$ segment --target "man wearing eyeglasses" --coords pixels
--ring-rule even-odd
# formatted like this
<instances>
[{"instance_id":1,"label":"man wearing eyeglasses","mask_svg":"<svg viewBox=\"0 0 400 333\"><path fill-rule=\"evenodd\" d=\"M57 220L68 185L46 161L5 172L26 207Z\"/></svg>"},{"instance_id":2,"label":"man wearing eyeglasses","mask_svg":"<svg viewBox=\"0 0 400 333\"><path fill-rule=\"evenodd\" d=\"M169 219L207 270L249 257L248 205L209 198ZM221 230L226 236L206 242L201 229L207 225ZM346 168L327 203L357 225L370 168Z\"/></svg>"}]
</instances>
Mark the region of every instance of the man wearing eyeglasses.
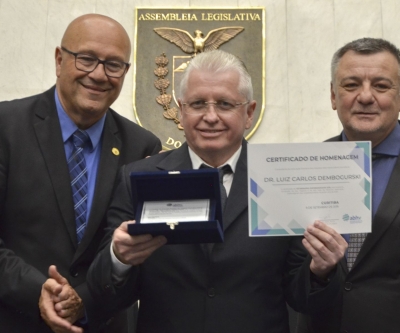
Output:
<instances>
[{"instance_id":1,"label":"man wearing eyeglasses","mask_svg":"<svg viewBox=\"0 0 400 333\"><path fill-rule=\"evenodd\" d=\"M322 223L311 228L306 236L310 242L326 255L323 264L319 252L313 250L311 263L303 264L306 253L300 237L248 238L247 157L247 143L243 138L244 133L251 125L256 104L252 97L252 86L251 79L243 63L233 55L219 50L198 54L190 63L182 79L179 99L181 123L184 127L186 142L179 148L123 167L120 182L109 210L108 221L112 229L88 273L88 285L99 305L98 317L92 321L105 321L118 309L140 300L137 333L198 333L202 332L257 333L289 333L287 302L298 311L321 310L337 291L339 285L333 275L329 284L310 294L310 269L317 276L321 277L335 265L335 260L346 245L336 243L342 237ZM132 236L127 233L127 224L134 219L135 211L131 201L130 172L195 169L210 167L228 169L223 178L223 185L227 193L227 199L223 214L224 242L206 246L202 244L168 245L164 236L153 237L149 235Z\"/></svg>"},{"instance_id":2,"label":"man wearing eyeglasses","mask_svg":"<svg viewBox=\"0 0 400 333\"><path fill-rule=\"evenodd\" d=\"M53 314L78 326L87 326L87 316L93 309L95 300L91 296L86 284L86 272L95 255L106 225L105 213L113 192L116 176L121 165L158 153L161 149L160 141L154 135L119 115L109 107L119 95L128 69L131 49L128 35L122 26L112 19L102 15L88 14L75 19L67 28L61 42L55 53L57 81L55 87L39 95L0 104L0 332L17 332L44 333L52 331L41 318L38 303L48 302L52 305ZM79 301L79 308L73 312L59 311L52 302L56 300L42 286L48 278L49 265L57 265L50 270L50 276L60 282L66 281L59 297L67 296ZM105 326L104 332L126 332L125 314L119 314L111 324Z\"/></svg>"}]
</instances>

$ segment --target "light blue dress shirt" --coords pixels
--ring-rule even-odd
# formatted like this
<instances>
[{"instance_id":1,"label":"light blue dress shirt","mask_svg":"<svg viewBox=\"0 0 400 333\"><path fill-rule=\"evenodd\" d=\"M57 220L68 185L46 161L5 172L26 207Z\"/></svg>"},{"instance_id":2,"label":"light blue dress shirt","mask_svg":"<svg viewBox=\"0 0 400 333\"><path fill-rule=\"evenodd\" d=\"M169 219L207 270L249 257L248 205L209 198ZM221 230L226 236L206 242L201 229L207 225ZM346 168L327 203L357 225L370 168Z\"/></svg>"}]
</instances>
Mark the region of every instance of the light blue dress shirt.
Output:
<instances>
[{"instance_id":1,"label":"light blue dress shirt","mask_svg":"<svg viewBox=\"0 0 400 333\"><path fill-rule=\"evenodd\" d=\"M392 173L398 157L400 153L400 126L398 123L389 136L377 146L372 149L372 154L379 154L380 157L372 161L372 216L374 217L379 206ZM343 141L349 141L343 132L342 137Z\"/></svg>"},{"instance_id":2,"label":"light blue dress shirt","mask_svg":"<svg viewBox=\"0 0 400 333\"><path fill-rule=\"evenodd\" d=\"M91 147L85 147L83 151L88 172L88 189L87 210L86 221L89 221L90 213L94 195L96 179L100 158L102 143L101 139L106 115L105 114L102 118L89 128L85 130L89 135L91 142ZM73 144L70 138L74 132L78 129L77 125L71 119L64 110L58 96L57 90L55 90L55 99L57 111L60 123L66 158L68 160L74 148Z\"/></svg>"}]
</instances>

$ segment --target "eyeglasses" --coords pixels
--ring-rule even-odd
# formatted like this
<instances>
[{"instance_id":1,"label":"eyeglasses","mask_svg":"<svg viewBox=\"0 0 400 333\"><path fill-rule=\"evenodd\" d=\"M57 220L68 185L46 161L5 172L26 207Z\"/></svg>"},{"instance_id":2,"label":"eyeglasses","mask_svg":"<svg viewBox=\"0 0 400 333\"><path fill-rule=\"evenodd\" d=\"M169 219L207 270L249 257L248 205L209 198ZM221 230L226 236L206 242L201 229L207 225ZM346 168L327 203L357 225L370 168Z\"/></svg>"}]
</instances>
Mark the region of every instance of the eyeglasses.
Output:
<instances>
[{"instance_id":1,"label":"eyeglasses","mask_svg":"<svg viewBox=\"0 0 400 333\"><path fill-rule=\"evenodd\" d=\"M210 105L214 105L214 110L220 115L228 115L233 114L234 111L241 106L245 105L249 103L249 101L242 102L242 103L231 101L224 100L220 100L215 102L207 102L203 100L199 100L185 103L180 103L185 107L185 112L189 114L200 115L204 115L207 111Z\"/></svg>"},{"instance_id":2,"label":"eyeglasses","mask_svg":"<svg viewBox=\"0 0 400 333\"><path fill-rule=\"evenodd\" d=\"M116 60L101 60L94 56L88 54L80 53L76 53L69 50L64 47L61 47L62 50L74 56L75 58L75 65L78 70L83 71L88 73L92 72L96 69L99 64L103 64L105 73L108 77L118 78L122 77L130 66L131 64Z\"/></svg>"}]
</instances>

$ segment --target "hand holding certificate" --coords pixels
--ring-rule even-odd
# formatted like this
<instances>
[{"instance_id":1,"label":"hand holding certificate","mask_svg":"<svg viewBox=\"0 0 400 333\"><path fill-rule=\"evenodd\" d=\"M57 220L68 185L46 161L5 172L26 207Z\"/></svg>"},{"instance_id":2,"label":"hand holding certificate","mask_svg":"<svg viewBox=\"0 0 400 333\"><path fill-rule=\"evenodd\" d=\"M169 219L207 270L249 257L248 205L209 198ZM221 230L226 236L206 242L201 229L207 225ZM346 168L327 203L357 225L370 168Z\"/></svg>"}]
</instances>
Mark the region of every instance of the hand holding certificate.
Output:
<instances>
[{"instance_id":1,"label":"hand holding certificate","mask_svg":"<svg viewBox=\"0 0 400 333\"><path fill-rule=\"evenodd\" d=\"M249 186L249 236L265 236L302 235L309 224L316 220L320 220L341 234L350 233L371 232L371 150L369 142L326 142L324 143L264 144L252 144L248 146Z\"/></svg>"}]
</instances>

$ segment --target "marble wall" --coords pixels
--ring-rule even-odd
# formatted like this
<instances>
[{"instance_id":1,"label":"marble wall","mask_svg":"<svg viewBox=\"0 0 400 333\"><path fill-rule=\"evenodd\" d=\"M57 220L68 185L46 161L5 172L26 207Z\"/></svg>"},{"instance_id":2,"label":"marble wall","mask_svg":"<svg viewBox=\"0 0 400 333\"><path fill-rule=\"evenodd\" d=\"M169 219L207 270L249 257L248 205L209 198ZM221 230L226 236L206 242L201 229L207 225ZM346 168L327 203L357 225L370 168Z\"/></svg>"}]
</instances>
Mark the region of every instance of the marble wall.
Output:
<instances>
[{"instance_id":1,"label":"marble wall","mask_svg":"<svg viewBox=\"0 0 400 333\"><path fill-rule=\"evenodd\" d=\"M266 104L264 117L259 128L249 141L254 143L277 142L307 142L320 141L339 133L341 126L330 104L330 60L335 50L351 40L366 36L386 38L400 47L400 0L196 0L174 0L167 3L159 0L0 0L0 100L9 100L42 92L55 83L54 52L68 23L77 16L90 12L108 15L119 21L127 30L133 42L134 35L135 7L252 7L265 7L266 17ZM133 76L131 70L126 77L124 87L120 96L113 106L119 112L127 118L134 120L132 101Z\"/></svg>"}]
</instances>

